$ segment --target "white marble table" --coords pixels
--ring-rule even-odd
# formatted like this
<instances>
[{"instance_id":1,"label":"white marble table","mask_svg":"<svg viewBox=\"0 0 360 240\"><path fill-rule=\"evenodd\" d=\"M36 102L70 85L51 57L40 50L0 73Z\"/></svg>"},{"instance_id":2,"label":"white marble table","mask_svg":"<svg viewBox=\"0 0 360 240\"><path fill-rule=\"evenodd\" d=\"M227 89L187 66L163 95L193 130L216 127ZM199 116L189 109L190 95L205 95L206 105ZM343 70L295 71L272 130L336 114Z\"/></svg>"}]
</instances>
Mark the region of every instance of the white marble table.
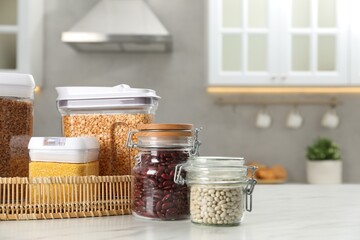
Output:
<instances>
[{"instance_id":1,"label":"white marble table","mask_svg":"<svg viewBox=\"0 0 360 240\"><path fill-rule=\"evenodd\" d=\"M216 240L236 239L247 240L277 240L310 239L323 240L360 240L360 185L335 185L331 186L299 185L285 184L287 185L257 185L254 191L253 212L247 214L242 224L236 227L213 227L196 225L188 221L180 221L166 222L139 220L131 216L121 216L75 219L16 221L0 221L0 240L15 239L28 239L45 240L84 239L89 240L96 239L169 240L173 239Z\"/></svg>"}]
</instances>

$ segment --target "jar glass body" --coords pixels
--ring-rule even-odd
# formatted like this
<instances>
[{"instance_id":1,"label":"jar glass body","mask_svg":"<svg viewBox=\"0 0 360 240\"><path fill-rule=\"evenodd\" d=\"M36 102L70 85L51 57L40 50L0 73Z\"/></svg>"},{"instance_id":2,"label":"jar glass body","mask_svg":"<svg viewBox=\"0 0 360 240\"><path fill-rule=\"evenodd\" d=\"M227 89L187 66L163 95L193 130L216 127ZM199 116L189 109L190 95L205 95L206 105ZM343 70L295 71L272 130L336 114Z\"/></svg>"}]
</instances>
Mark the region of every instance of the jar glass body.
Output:
<instances>
[{"instance_id":1,"label":"jar glass body","mask_svg":"<svg viewBox=\"0 0 360 240\"><path fill-rule=\"evenodd\" d=\"M33 132L33 102L32 98L9 97L5 96L0 96L0 150L0 177L28 177L29 167L29 155L27 147Z\"/></svg>"},{"instance_id":2,"label":"jar glass body","mask_svg":"<svg viewBox=\"0 0 360 240\"><path fill-rule=\"evenodd\" d=\"M187 219L189 216L189 207L188 190L186 185L179 185L174 182L175 167L179 164L186 163L190 156L191 146L191 137L138 137L139 145L139 152L133 172L134 179L133 184L133 198L132 211L135 216L149 219L160 220L172 220ZM158 145L158 147L153 146Z\"/></svg>"},{"instance_id":3,"label":"jar glass body","mask_svg":"<svg viewBox=\"0 0 360 240\"><path fill-rule=\"evenodd\" d=\"M99 175L130 175L132 167L134 166L134 159L137 153L137 149L128 149L126 146L127 135L129 131L137 129L138 124L145 124L153 122L155 111L157 107L157 102L155 102L151 105L135 108L122 109L112 108L108 108L88 109L84 108L74 109L58 105L62 118L62 128L63 136L68 137L93 136L97 138L100 144L99 161Z\"/></svg>"},{"instance_id":4,"label":"jar glass body","mask_svg":"<svg viewBox=\"0 0 360 240\"><path fill-rule=\"evenodd\" d=\"M190 218L193 223L208 225L223 226L235 226L241 223L245 214L245 210L249 208L248 203L251 209L251 202L247 202L248 193L252 194L253 185L250 192L248 192L250 184L256 184L255 180L247 178L248 171L248 167L244 166L244 162L242 158L201 157L191 159L187 164L178 166L175 175L178 177L174 180L178 183L178 179L182 179L181 172L181 167L186 172L186 176L183 182L188 183L190 194Z\"/></svg>"}]
</instances>

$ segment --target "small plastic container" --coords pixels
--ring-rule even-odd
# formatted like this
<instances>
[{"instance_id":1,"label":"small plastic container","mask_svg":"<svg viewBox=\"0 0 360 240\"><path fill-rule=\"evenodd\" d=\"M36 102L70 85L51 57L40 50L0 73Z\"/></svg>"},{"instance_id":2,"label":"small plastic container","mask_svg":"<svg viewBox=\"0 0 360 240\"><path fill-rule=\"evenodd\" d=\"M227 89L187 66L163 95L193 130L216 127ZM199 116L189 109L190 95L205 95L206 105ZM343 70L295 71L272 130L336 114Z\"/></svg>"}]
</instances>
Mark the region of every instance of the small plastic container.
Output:
<instances>
[{"instance_id":1,"label":"small plastic container","mask_svg":"<svg viewBox=\"0 0 360 240\"><path fill-rule=\"evenodd\" d=\"M93 136L97 138L100 144L99 162L100 164L100 175L130 175L134 164L133 160L138 152L135 150L130 150L126 146L127 135L129 131L137 129L138 125L143 124L152 123L158 104L159 98L154 90L148 89L132 88L127 85L122 84L114 87L56 87L58 94L57 103L58 109L62 116L62 124L63 136L68 137Z\"/></svg>"},{"instance_id":2,"label":"small plastic container","mask_svg":"<svg viewBox=\"0 0 360 240\"><path fill-rule=\"evenodd\" d=\"M11 73L0 73L0 177L28 177L29 156L27 148L28 144L33 132L33 103L35 83L33 77L27 74Z\"/></svg>"},{"instance_id":3,"label":"small plastic container","mask_svg":"<svg viewBox=\"0 0 360 240\"><path fill-rule=\"evenodd\" d=\"M197 154L199 143L197 140L197 131L193 132L192 125L188 124L145 124L139 126L139 130L130 132L128 138L128 146L132 148L135 147L139 150L133 170L134 181L133 182L133 198L132 211L133 215L142 218L157 220L174 220L185 219L189 217L189 210L188 191L186 185L177 185L174 181L175 168L177 164L184 163L193 155ZM137 136L137 143L132 142L133 136Z\"/></svg>"},{"instance_id":4,"label":"small plastic container","mask_svg":"<svg viewBox=\"0 0 360 240\"><path fill-rule=\"evenodd\" d=\"M257 167L249 166L244 166L244 162L243 158L207 157L194 157L186 163L177 165L175 172L175 182L181 185L187 184L190 191L190 218L193 223L208 225L223 226L235 226L240 224L244 216L245 210L252 211L252 194L256 181L254 178L248 178L248 170L251 169L253 174ZM184 179L184 173L186 173L186 177Z\"/></svg>"},{"instance_id":5,"label":"small plastic container","mask_svg":"<svg viewBox=\"0 0 360 240\"><path fill-rule=\"evenodd\" d=\"M75 138L53 137L32 137L28 145L31 160L29 167L29 178L38 177L72 176L82 176L99 175L99 163L98 159L99 147L99 143L95 137L81 137Z\"/></svg>"}]
</instances>

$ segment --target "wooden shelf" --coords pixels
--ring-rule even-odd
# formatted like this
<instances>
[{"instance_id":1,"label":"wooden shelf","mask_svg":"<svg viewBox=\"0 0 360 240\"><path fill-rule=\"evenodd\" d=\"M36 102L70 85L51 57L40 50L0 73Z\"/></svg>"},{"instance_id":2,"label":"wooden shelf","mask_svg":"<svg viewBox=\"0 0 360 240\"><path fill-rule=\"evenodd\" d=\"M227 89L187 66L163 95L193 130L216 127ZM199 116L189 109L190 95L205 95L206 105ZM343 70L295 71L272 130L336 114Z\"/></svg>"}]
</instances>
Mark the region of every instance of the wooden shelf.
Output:
<instances>
[{"instance_id":1,"label":"wooden shelf","mask_svg":"<svg viewBox=\"0 0 360 240\"><path fill-rule=\"evenodd\" d=\"M208 87L207 92L211 94L360 94L360 86L348 87L290 87L229 87L225 87L221 86L217 87Z\"/></svg>"}]
</instances>

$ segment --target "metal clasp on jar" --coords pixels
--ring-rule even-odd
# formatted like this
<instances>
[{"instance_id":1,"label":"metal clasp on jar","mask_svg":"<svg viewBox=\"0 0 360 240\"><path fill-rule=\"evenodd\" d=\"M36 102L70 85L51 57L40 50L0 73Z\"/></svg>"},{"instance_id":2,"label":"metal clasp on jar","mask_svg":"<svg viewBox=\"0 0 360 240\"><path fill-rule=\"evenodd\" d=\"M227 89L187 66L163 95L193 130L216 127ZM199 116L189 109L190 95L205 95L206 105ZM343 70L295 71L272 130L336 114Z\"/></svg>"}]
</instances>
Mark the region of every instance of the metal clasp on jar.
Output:
<instances>
[{"instance_id":1,"label":"metal clasp on jar","mask_svg":"<svg viewBox=\"0 0 360 240\"><path fill-rule=\"evenodd\" d=\"M252 170L252 175L251 179L248 179L244 190L246 195L245 202L245 207L246 211L251 212L252 210L252 194L255 186L257 182L254 178L254 174L257 168L258 167L252 166L248 166L247 168Z\"/></svg>"},{"instance_id":2,"label":"metal clasp on jar","mask_svg":"<svg viewBox=\"0 0 360 240\"><path fill-rule=\"evenodd\" d=\"M201 141L199 141L199 132L203 129L201 126L200 128L196 128L194 133L194 137L193 146L190 152L191 155L194 156L199 156L199 148L201 145Z\"/></svg>"},{"instance_id":3,"label":"metal clasp on jar","mask_svg":"<svg viewBox=\"0 0 360 240\"><path fill-rule=\"evenodd\" d=\"M126 142L126 146L130 148L135 148L137 147L137 143L134 143L132 139L134 134L138 133L140 131L136 130L132 130L128 133L128 137Z\"/></svg>"},{"instance_id":4,"label":"metal clasp on jar","mask_svg":"<svg viewBox=\"0 0 360 240\"><path fill-rule=\"evenodd\" d=\"M185 180L181 175L182 170L183 166L183 164L179 164L175 166L175 168L174 179L173 179L176 184L183 185L185 184Z\"/></svg>"}]
</instances>

